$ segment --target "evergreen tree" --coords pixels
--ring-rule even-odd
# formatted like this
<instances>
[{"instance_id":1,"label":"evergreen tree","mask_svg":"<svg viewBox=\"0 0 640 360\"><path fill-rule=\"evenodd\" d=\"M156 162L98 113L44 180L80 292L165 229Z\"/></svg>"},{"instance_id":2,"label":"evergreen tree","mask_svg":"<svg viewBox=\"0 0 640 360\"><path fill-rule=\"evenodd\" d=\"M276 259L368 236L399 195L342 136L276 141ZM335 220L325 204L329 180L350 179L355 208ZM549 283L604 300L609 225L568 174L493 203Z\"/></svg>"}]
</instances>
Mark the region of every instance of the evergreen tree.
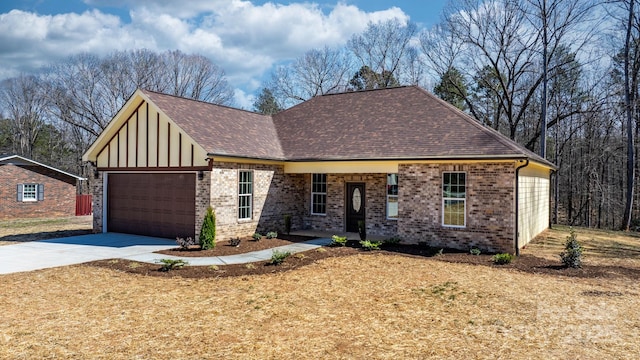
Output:
<instances>
[{"instance_id":1,"label":"evergreen tree","mask_svg":"<svg viewBox=\"0 0 640 360\"><path fill-rule=\"evenodd\" d=\"M199 237L201 248L204 250L212 249L215 248L216 243L215 239L216 233L215 215L211 206L209 206L202 225Z\"/></svg>"},{"instance_id":2,"label":"evergreen tree","mask_svg":"<svg viewBox=\"0 0 640 360\"><path fill-rule=\"evenodd\" d=\"M437 96L458 108L462 110L466 110L467 106L464 99L467 97L467 86L464 78L461 72L454 67L450 67L443 75L439 83L434 88L434 92Z\"/></svg>"},{"instance_id":3,"label":"evergreen tree","mask_svg":"<svg viewBox=\"0 0 640 360\"><path fill-rule=\"evenodd\" d=\"M278 103L275 98L271 90L267 88L263 88L260 94L254 103L254 110L259 113L266 115L272 115L279 112L283 110Z\"/></svg>"}]
</instances>

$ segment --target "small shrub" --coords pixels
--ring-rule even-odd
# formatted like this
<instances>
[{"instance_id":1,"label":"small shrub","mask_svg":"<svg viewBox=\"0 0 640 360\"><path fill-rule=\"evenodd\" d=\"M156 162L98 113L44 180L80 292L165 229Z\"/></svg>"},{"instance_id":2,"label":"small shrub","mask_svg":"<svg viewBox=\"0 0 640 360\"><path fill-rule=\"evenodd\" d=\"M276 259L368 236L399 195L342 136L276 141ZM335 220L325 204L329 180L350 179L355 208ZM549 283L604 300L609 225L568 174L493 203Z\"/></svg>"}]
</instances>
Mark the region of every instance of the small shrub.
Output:
<instances>
[{"instance_id":1,"label":"small shrub","mask_svg":"<svg viewBox=\"0 0 640 360\"><path fill-rule=\"evenodd\" d=\"M481 254L481 250L477 248L476 249L475 247L470 249L470 254L475 255L476 255L476 256Z\"/></svg>"},{"instance_id":2,"label":"small shrub","mask_svg":"<svg viewBox=\"0 0 640 360\"><path fill-rule=\"evenodd\" d=\"M210 264L209 269L213 271L217 271L219 270L219 266L215 265L211 265Z\"/></svg>"},{"instance_id":3,"label":"small shrub","mask_svg":"<svg viewBox=\"0 0 640 360\"><path fill-rule=\"evenodd\" d=\"M254 241L258 241L262 239L262 235L261 234L256 232L256 233L253 234L252 237Z\"/></svg>"},{"instance_id":4,"label":"small shrub","mask_svg":"<svg viewBox=\"0 0 640 360\"><path fill-rule=\"evenodd\" d=\"M333 235L332 238L332 242L328 245L333 246L345 246L347 242L347 237L345 236L341 236Z\"/></svg>"},{"instance_id":5,"label":"small shrub","mask_svg":"<svg viewBox=\"0 0 640 360\"><path fill-rule=\"evenodd\" d=\"M238 238L234 238L236 239L230 239L229 241L229 245L231 246L238 247L240 244L241 240Z\"/></svg>"},{"instance_id":6,"label":"small shrub","mask_svg":"<svg viewBox=\"0 0 640 360\"><path fill-rule=\"evenodd\" d=\"M292 223L292 219L291 215L287 214L285 214L284 217L284 225L286 234L289 235L291 231Z\"/></svg>"},{"instance_id":7,"label":"small shrub","mask_svg":"<svg viewBox=\"0 0 640 360\"><path fill-rule=\"evenodd\" d=\"M583 248L577 240L577 236L574 229L570 229L570 234L567 238L565 244L565 250L559 255L565 267L570 268L580 268L582 264L582 256Z\"/></svg>"},{"instance_id":8,"label":"small shrub","mask_svg":"<svg viewBox=\"0 0 640 360\"><path fill-rule=\"evenodd\" d=\"M492 261L495 263L493 264L502 265L511 263L514 257L512 254L506 253L500 253L493 256L492 257Z\"/></svg>"},{"instance_id":9,"label":"small shrub","mask_svg":"<svg viewBox=\"0 0 640 360\"><path fill-rule=\"evenodd\" d=\"M324 248L318 248L317 247L316 252L323 253L328 251Z\"/></svg>"},{"instance_id":10,"label":"small shrub","mask_svg":"<svg viewBox=\"0 0 640 360\"><path fill-rule=\"evenodd\" d=\"M401 242L401 238L397 237L393 236L395 237L393 237L383 240L383 245L397 245Z\"/></svg>"},{"instance_id":11,"label":"small shrub","mask_svg":"<svg viewBox=\"0 0 640 360\"><path fill-rule=\"evenodd\" d=\"M270 231L272 232L267 232L266 237L268 239L274 239L278 237L278 233L274 231Z\"/></svg>"},{"instance_id":12,"label":"small shrub","mask_svg":"<svg viewBox=\"0 0 640 360\"><path fill-rule=\"evenodd\" d=\"M215 216L213 210L211 206L209 206L202 225L199 237L200 245L203 250L214 249L216 244L215 239L216 233Z\"/></svg>"},{"instance_id":13,"label":"small shrub","mask_svg":"<svg viewBox=\"0 0 640 360\"><path fill-rule=\"evenodd\" d=\"M285 259L291 255L291 252L287 251L285 251L273 250L271 259L269 263L272 265L278 265L282 263Z\"/></svg>"},{"instance_id":14,"label":"small shrub","mask_svg":"<svg viewBox=\"0 0 640 360\"><path fill-rule=\"evenodd\" d=\"M442 256L444 251L445 250L441 248L439 249L435 252L435 256Z\"/></svg>"},{"instance_id":15,"label":"small shrub","mask_svg":"<svg viewBox=\"0 0 640 360\"><path fill-rule=\"evenodd\" d=\"M300 260L302 260L306 258L306 257L307 256L302 253L298 253L294 255L294 257Z\"/></svg>"},{"instance_id":16,"label":"small shrub","mask_svg":"<svg viewBox=\"0 0 640 360\"><path fill-rule=\"evenodd\" d=\"M163 265L160 269L160 271L168 272L168 271L181 268L186 265L188 264L188 262L181 259L161 259L157 262Z\"/></svg>"},{"instance_id":17,"label":"small shrub","mask_svg":"<svg viewBox=\"0 0 640 360\"><path fill-rule=\"evenodd\" d=\"M194 245L198 245L195 239L191 237L184 238L178 237L176 237L176 242L179 247L184 250L190 249L189 248Z\"/></svg>"},{"instance_id":18,"label":"small shrub","mask_svg":"<svg viewBox=\"0 0 640 360\"><path fill-rule=\"evenodd\" d=\"M247 263L246 265L245 263L245 268L248 269L255 269L255 265L251 263Z\"/></svg>"},{"instance_id":19,"label":"small shrub","mask_svg":"<svg viewBox=\"0 0 640 360\"><path fill-rule=\"evenodd\" d=\"M363 249L367 251L378 250L380 249L381 242L376 241L364 240L365 241L360 241L360 244Z\"/></svg>"}]
</instances>

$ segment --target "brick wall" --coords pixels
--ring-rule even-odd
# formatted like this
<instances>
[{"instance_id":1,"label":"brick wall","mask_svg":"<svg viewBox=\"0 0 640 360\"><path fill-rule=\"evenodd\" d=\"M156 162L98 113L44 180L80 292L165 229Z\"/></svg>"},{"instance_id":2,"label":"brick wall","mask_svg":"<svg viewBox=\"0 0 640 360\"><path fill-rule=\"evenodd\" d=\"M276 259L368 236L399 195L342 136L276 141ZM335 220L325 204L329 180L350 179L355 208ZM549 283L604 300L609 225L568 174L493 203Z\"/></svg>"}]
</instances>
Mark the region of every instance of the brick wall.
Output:
<instances>
[{"instance_id":1,"label":"brick wall","mask_svg":"<svg viewBox=\"0 0 640 360\"><path fill-rule=\"evenodd\" d=\"M365 222L368 235L393 237L397 232L397 220L386 220L386 196L387 174L327 174L327 196L326 215L310 215L311 191L311 174L305 174L304 179L305 183L304 187L305 221L311 229L339 233L344 232L346 219L345 199L346 183L365 183Z\"/></svg>"},{"instance_id":2,"label":"brick wall","mask_svg":"<svg viewBox=\"0 0 640 360\"><path fill-rule=\"evenodd\" d=\"M37 166L19 166L10 164L0 166L0 218L4 219L15 218L64 217L75 215L76 188L76 179L52 170ZM44 200L31 202L17 202L17 184L44 184Z\"/></svg>"},{"instance_id":3,"label":"brick wall","mask_svg":"<svg viewBox=\"0 0 640 360\"><path fill-rule=\"evenodd\" d=\"M415 243L424 242L431 246L453 248L465 250L475 247L492 252L514 252L515 202L515 172L513 163L476 163L456 165L438 164L401 164L399 168L399 207L398 234L406 243ZM448 171L466 171L466 226L461 228L442 226L442 173Z\"/></svg>"},{"instance_id":4,"label":"brick wall","mask_svg":"<svg viewBox=\"0 0 640 360\"><path fill-rule=\"evenodd\" d=\"M263 234L269 231L284 232L284 214L292 214L292 229L301 229L304 210L303 190L304 180L304 175L284 175L283 166L275 165L227 163L216 162L211 172L211 204L216 215L217 241L224 241L236 237L245 237L250 236L257 231ZM238 220L238 174L239 170L249 170L253 172L253 215L251 219L245 220Z\"/></svg>"}]
</instances>

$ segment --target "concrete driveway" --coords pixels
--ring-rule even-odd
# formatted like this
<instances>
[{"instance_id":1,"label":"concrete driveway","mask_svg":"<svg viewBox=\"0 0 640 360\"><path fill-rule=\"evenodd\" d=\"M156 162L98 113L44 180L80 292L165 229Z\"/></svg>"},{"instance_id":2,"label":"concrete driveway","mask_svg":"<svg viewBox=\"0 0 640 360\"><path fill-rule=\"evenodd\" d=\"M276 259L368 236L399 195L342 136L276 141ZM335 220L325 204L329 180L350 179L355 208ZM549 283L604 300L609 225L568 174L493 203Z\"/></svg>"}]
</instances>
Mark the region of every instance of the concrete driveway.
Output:
<instances>
[{"instance_id":1,"label":"concrete driveway","mask_svg":"<svg viewBox=\"0 0 640 360\"><path fill-rule=\"evenodd\" d=\"M147 254L160 250L177 247L174 240L149 237L135 235L114 233L102 233L28 242L0 246L0 274L14 273L75 264L105 259L134 257L143 254ZM161 257L156 254L157 259Z\"/></svg>"}]
</instances>

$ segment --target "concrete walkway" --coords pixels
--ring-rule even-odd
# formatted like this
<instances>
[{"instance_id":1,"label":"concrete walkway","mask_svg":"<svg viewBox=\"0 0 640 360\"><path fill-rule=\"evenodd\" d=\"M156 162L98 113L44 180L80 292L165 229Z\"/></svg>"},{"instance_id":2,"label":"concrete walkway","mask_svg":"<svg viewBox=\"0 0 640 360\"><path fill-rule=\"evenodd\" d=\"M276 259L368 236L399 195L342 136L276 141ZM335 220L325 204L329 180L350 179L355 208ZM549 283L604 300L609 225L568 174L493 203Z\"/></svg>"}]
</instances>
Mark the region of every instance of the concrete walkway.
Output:
<instances>
[{"instance_id":1,"label":"concrete walkway","mask_svg":"<svg viewBox=\"0 0 640 360\"><path fill-rule=\"evenodd\" d=\"M287 251L294 253L310 250L330 243L332 239L326 238L316 239L302 243L297 243L264 250L235 255L211 257L176 257L162 254L154 253L156 251L175 248L177 244L172 240L117 233L105 233L61 238L29 242L0 246L0 274L7 274L83 263L92 261L117 258L149 263L156 263L161 259L184 259L191 265L199 266L237 264L261 261L270 259L274 250Z\"/></svg>"},{"instance_id":2,"label":"concrete walkway","mask_svg":"<svg viewBox=\"0 0 640 360\"><path fill-rule=\"evenodd\" d=\"M319 247L328 245L332 240L328 238L320 238L313 240L281 246L263 250L234 255L207 257L178 257L169 255L154 253L145 253L122 257L122 259L150 263L156 263L160 259L181 259L187 261L189 265L198 266L221 265L239 264L270 260L274 251L289 252L293 254L314 249ZM175 244L171 248L176 248Z\"/></svg>"}]
</instances>

